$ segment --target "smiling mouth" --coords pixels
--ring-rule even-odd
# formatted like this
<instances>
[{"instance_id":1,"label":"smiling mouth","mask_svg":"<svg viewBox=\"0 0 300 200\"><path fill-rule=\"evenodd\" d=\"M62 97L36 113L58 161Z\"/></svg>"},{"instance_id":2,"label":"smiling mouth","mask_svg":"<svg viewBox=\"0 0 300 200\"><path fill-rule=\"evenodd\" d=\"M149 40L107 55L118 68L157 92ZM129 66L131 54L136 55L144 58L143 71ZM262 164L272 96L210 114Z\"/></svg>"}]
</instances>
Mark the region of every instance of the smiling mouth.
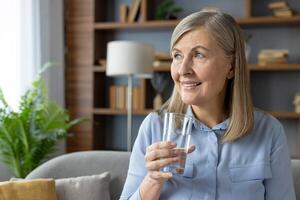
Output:
<instances>
[{"instance_id":1,"label":"smiling mouth","mask_svg":"<svg viewBox=\"0 0 300 200\"><path fill-rule=\"evenodd\" d=\"M193 89L199 86L200 84L201 86L201 82L181 82L181 86L186 89Z\"/></svg>"}]
</instances>

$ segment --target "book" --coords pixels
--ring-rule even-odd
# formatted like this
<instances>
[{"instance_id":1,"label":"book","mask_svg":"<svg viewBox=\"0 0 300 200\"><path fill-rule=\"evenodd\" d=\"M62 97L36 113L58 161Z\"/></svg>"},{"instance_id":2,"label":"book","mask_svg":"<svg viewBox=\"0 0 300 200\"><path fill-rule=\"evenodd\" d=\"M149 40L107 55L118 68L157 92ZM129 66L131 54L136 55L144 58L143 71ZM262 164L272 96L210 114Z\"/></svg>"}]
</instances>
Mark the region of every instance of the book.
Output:
<instances>
[{"instance_id":1,"label":"book","mask_svg":"<svg viewBox=\"0 0 300 200\"><path fill-rule=\"evenodd\" d=\"M147 20L147 0L141 0L141 5L140 16L140 20L144 22Z\"/></svg>"},{"instance_id":2,"label":"book","mask_svg":"<svg viewBox=\"0 0 300 200\"><path fill-rule=\"evenodd\" d=\"M287 49L262 49L261 51L260 49L259 55L264 56L269 56L278 57L287 56L289 54L289 50Z\"/></svg>"},{"instance_id":3,"label":"book","mask_svg":"<svg viewBox=\"0 0 300 200\"><path fill-rule=\"evenodd\" d=\"M274 16L281 17L288 17L293 16L293 11L289 9L286 9L282 10L276 10L272 13L274 13Z\"/></svg>"},{"instance_id":4,"label":"book","mask_svg":"<svg viewBox=\"0 0 300 200\"><path fill-rule=\"evenodd\" d=\"M268 4L268 8L272 10L277 9L288 8L289 6L287 2L285 1L280 1L276 2L272 2Z\"/></svg>"},{"instance_id":5,"label":"book","mask_svg":"<svg viewBox=\"0 0 300 200\"><path fill-rule=\"evenodd\" d=\"M120 18L120 22L124 23L128 21L127 20L129 8L126 4L121 4L120 7L119 14Z\"/></svg>"},{"instance_id":6,"label":"book","mask_svg":"<svg viewBox=\"0 0 300 200\"><path fill-rule=\"evenodd\" d=\"M120 110L124 110L126 107L126 90L125 86L116 86L116 109Z\"/></svg>"},{"instance_id":7,"label":"book","mask_svg":"<svg viewBox=\"0 0 300 200\"><path fill-rule=\"evenodd\" d=\"M115 85L111 85L109 88L109 106L111 109L115 109L116 107L116 87Z\"/></svg>"},{"instance_id":8,"label":"book","mask_svg":"<svg viewBox=\"0 0 300 200\"><path fill-rule=\"evenodd\" d=\"M133 101L133 105L132 106L133 110L139 110L140 108L140 88L136 86L137 87L133 87L133 99L132 97Z\"/></svg>"},{"instance_id":9,"label":"book","mask_svg":"<svg viewBox=\"0 0 300 200\"><path fill-rule=\"evenodd\" d=\"M140 8L141 0L132 0L132 3L129 11L128 22L134 22L136 19Z\"/></svg>"},{"instance_id":10,"label":"book","mask_svg":"<svg viewBox=\"0 0 300 200\"><path fill-rule=\"evenodd\" d=\"M258 63L261 65L265 65L271 63L287 63L287 60L289 52L287 49L264 49L260 51L258 55Z\"/></svg>"}]
</instances>

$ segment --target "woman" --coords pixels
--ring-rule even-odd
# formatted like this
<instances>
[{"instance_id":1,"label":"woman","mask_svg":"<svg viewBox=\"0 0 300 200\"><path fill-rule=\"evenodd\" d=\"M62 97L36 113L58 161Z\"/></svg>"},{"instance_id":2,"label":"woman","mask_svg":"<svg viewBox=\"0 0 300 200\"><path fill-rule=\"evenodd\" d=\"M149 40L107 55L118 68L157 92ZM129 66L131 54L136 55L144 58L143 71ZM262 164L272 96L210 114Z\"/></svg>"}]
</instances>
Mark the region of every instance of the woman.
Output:
<instances>
[{"instance_id":1,"label":"woman","mask_svg":"<svg viewBox=\"0 0 300 200\"><path fill-rule=\"evenodd\" d=\"M256 109L253 109L249 90L249 82L245 59L244 42L239 26L230 15L217 11L202 11L192 14L181 21L174 30L171 41L171 54L173 59L171 67L171 73L175 86L170 100L161 112L149 114L142 124L132 152L127 179L120 199L181 199L256 200L293 200L295 197L291 174L289 154L284 131L282 125L273 117ZM178 161L174 144L170 142L161 142L162 134L162 114L167 111L192 115L197 119L193 125L191 140L192 145L189 149L184 176L160 172L161 168L167 165Z\"/></svg>"}]
</instances>

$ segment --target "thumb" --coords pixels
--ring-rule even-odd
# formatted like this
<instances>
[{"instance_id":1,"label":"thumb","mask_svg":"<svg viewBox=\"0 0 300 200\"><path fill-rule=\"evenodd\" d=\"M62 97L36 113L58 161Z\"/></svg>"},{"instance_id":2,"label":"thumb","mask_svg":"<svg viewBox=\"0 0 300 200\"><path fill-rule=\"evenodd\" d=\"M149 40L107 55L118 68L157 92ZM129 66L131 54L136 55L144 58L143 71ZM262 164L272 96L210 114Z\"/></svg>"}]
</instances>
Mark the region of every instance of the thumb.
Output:
<instances>
[{"instance_id":1,"label":"thumb","mask_svg":"<svg viewBox=\"0 0 300 200\"><path fill-rule=\"evenodd\" d=\"M192 153L196 148L196 146L194 145L190 145L188 149L188 153Z\"/></svg>"}]
</instances>

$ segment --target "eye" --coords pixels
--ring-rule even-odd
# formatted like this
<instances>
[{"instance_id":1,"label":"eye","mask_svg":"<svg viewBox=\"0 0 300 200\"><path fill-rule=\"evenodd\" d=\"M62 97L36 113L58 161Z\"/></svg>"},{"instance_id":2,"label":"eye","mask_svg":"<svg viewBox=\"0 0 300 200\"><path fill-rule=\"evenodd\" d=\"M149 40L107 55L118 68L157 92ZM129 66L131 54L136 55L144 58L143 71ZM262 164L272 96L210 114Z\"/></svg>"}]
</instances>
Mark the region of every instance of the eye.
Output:
<instances>
[{"instance_id":1,"label":"eye","mask_svg":"<svg viewBox=\"0 0 300 200\"><path fill-rule=\"evenodd\" d=\"M200 53L201 52L196 52L195 54L195 58L202 59L205 57L204 54Z\"/></svg>"},{"instance_id":2,"label":"eye","mask_svg":"<svg viewBox=\"0 0 300 200\"><path fill-rule=\"evenodd\" d=\"M173 59L175 60L179 60L183 57L178 53L174 53L173 55Z\"/></svg>"}]
</instances>

